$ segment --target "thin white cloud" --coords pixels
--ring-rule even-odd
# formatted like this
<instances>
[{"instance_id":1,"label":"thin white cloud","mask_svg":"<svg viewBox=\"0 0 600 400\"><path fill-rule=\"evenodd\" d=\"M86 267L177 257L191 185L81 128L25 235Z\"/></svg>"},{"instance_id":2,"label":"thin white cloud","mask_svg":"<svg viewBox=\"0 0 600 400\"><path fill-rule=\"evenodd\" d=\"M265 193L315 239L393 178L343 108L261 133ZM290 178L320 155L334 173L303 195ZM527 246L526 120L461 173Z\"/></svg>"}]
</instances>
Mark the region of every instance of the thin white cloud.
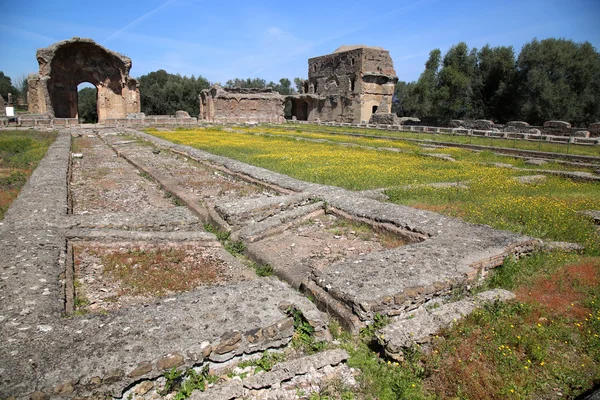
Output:
<instances>
[{"instance_id":1,"label":"thin white cloud","mask_svg":"<svg viewBox=\"0 0 600 400\"><path fill-rule=\"evenodd\" d=\"M4 24L0 24L0 30L3 30L10 34L18 36L21 38L25 37L33 40L46 42L53 43L58 41L57 39L30 31L18 28L14 26L9 26Z\"/></svg>"},{"instance_id":2,"label":"thin white cloud","mask_svg":"<svg viewBox=\"0 0 600 400\"><path fill-rule=\"evenodd\" d=\"M111 34L108 38L104 40L102 44L104 44L114 39L120 35L127 30L138 25L145 20L154 14L163 9L175 1L176 0L168 0L152 10L147 12L126 25L122 28L118 30Z\"/></svg>"}]
</instances>

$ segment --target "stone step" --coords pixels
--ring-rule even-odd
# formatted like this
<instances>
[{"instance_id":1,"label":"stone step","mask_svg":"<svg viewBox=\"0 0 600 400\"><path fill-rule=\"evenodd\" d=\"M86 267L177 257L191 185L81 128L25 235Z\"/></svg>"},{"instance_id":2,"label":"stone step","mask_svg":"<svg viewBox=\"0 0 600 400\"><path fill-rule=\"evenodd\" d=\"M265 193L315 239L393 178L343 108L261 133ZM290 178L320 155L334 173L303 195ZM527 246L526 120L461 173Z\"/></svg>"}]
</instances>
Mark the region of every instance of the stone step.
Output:
<instances>
[{"instance_id":1,"label":"stone step","mask_svg":"<svg viewBox=\"0 0 600 400\"><path fill-rule=\"evenodd\" d=\"M335 366L346 361L349 357L348 353L344 350L340 349L334 349L276 364L270 371L257 374L241 380L233 380L220 385L216 385L203 392L199 391L195 391L189 399L196 400L227 400L244 396L252 397L252 391L278 386L283 382L288 381L297 376L304 375L320 370L328 366Z\"/></svg>"},{"instance_id":2,"label":"stone step","mask_svg":"<svg viewBox=\"0 0 600 400\"><path fill-rule=\"evenodd\" d=\"M216 212L231 226L241 226L262 221L268 218L287 210L293 209L300 206L310 203L310 196L306 194L295 194L291 195L277 196L246 199L229 203L215 205Z\"/></svg>"},{"instance_id":3,"label":"stone step","mask_svg":"<svg viewBox=\"0 0 600 400\"><path fill-rule=\"evenodd\" d=\"M436 308L430 308L423 306L395 318L392 323L377 331L375 336L380 345L384 347L386 355L391 358L400 361L405 357L403 351L416 344L426 343L438 332L443 328L449 327L454 323L473 312L476 308L495 301L507 301L515 298L514 293L501 289L495 289L480 293L472 297L453 302L440 305Z\"/></svg>"}]
</instances>

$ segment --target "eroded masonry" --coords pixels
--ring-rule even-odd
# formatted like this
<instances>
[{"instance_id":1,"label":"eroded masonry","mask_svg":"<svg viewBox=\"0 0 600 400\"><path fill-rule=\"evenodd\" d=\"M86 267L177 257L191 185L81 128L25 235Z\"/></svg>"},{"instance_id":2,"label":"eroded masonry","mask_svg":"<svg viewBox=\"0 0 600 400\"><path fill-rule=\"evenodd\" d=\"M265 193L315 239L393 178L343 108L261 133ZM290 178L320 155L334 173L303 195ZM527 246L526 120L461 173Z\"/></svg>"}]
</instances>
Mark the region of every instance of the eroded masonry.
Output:
<instances>
[{"instance_id":1,"label":"eroded masonry","mask_svg":"<svg viewBox=\"0 0 600 400\"><path fill-rule=\"evenodd\" d=\"M284 116L284 97L270 88L261 89L247 88L223 88L219 84L215 84L211 88L203 90L200 95L200 109L199 120L203 121L221 123L244 123L248 122L255 123L282 123L285 121Z\"/></svg>"},{"instance_id":2,"label":"eroded masonry","mask_svg":"<svg viewBox=\"0 0 600 400\"><path fill-rule=\"evenodd\" d=\"M303 93L299 95L287 97L292 105L292 116L298 120L315 121L330 121L354 123L368 122L374 113L390 114L395 84L398 80L394 68L393 63L388 51L378 47L359 46L343 46L339 48L332 54L322 56L309 59L308 80L304 82Z\"/></svg>"},{"instance_id":3,"label":"eroded masonry","mask_svg":"<svg viewBox=\"0 0 600 400\"><path fill-rule=\"evenodd\" d=\"M85 81L97 87L98 122L101 122L109 118L125 118L128 113L140 113L140 94L137 80L129 76L132 63L130 58L107 49L88 39L75 37L38 50L36 55L39 65L39 73L28 75L28 109L31 114L45 114L52 118L78 118L78 95L77 86Z\"/></svg>"},{"instance_id":4,"label":"eroded masonry","mask_svg":"<svg viewBox=\"0 0 600 400\"><path fill-rule=\"evenodd\" d=\"M284 105L289 108L290 118L303 121L331 121L351 123L369 122L374 115L385 116L394 123L391 108L394 89L397 78L389 52L381 48L357 45L340 47L332 54L308 59L308 80L303 82L302 94L283 96L269 89L223 88L217 84L209 89L203 90L200 96L200 113L199 120L220 123L268 122L280 123L284 121Z\"/></svg>"}]
</instances>

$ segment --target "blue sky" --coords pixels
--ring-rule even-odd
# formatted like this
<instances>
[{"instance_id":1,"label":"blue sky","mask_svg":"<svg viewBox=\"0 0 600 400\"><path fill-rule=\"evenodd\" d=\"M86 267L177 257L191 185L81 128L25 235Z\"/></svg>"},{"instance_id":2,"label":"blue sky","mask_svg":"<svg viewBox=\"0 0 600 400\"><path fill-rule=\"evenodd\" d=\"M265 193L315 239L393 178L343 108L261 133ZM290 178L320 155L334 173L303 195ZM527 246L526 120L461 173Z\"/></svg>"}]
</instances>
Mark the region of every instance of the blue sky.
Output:
<instances>
[{"instance_id":1,"label":"blue sky","mask_svg":"<svg viewBox=\"0 0 600 400\"><path fill-rule=\"evenodd\" d=\"M232 78L259 77L276 82L281 78L307 77L307 58L330 53L341 45L360 44L383 47L389 50L400 80L412 81L417 79L431 50L438 47L443 53L454 44L464 40L470 47L512 45L517 53L524 44L535 38L561 37L579 42L588 41L600 50L600 0L515 0L493 1L460 0L330 1L286 1L120 0L84 0L16 1L0 0L2 15L0 22L0 71L14 79L28 73L37 72L36 49L76 36L89 37L106 47L130 57L133 61L132 76L136 77L160 69L183 75L201 75L213 82L224 82Z\"/></svg>"}]
</instances>

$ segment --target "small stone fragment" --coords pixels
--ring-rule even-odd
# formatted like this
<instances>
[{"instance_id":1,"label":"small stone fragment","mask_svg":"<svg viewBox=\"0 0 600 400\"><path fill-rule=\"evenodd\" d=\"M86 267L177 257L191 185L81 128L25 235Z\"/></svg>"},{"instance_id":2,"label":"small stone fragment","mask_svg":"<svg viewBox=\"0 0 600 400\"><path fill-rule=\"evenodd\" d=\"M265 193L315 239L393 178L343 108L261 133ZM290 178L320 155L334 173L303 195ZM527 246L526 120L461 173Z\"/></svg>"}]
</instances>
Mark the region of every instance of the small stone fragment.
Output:
<instances>
[{"instance_id":1,"label":"small stone fragment","mask_svg":"<svg viewBox=\"0 0 600 400\"><path fill-rule=\"evenodd\" d=\"M183 365L184 359L182 355L177 353L173 353L175 354L165 356L161 358L157 361L156 366L159 371L166 370Z\"/></svg>"}]
</instances>

